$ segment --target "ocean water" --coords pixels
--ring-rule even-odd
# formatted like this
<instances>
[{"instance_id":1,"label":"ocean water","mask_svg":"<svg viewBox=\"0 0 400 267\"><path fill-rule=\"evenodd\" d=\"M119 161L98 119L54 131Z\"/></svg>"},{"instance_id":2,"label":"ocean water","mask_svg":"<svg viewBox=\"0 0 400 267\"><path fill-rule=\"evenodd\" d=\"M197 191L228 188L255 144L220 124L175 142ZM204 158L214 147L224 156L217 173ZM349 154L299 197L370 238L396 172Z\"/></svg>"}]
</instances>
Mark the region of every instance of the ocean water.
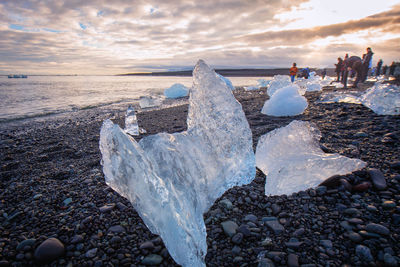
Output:
<instances>
[{"instance_id":1,"label":"ocean water","mask_svg":"<svg viewBox=\"0 0 400 267\"><path fill-rule=\"evenodd\" d=\"M26 79L10 79L5 76L0 76L0 122L6 122L41 117L54 114L59 114L117 104L131 104L138 103L140 96L150 96L162 99L164 90L175 83L180 83L188 87L192 86L192 77L182 77L170 76L166 77L154 76L30 76ZM229 77L234 86L241 86L256 85L259 77Z\"/></svg>"}]
</instances>

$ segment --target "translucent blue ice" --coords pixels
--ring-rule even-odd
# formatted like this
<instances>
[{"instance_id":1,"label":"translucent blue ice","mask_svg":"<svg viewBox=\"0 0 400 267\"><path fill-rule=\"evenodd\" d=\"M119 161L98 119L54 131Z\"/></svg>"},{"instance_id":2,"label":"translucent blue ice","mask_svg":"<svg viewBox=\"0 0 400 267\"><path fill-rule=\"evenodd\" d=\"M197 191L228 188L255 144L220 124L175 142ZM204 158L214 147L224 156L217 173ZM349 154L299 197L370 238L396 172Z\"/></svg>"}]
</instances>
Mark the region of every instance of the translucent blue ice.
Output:
<instances>
[{"instance_id":1,"label":"translucent blue ice","mask_svg":"<svg viewBox=\"0 0 400 267\"><path fill-rule=\"evenodd\" d=\"M137 142L109 120L105 121L101 129L100 138L100 148L102 155L102 162L106 183L121 195L129 199L144 222L153 233L161 236L170 254L178 264L185 266L205 266L204 259L207 251L206 232L202 214L228 189L234 186L251 183L255 176L255 158L252 146L252 134L240 103L236 101L231 91L209 66L200 60L195 67L193 74L193 86L190 92L188 116L187 120L188 130L184 132L171 134L163 133L145 137Z\"/></svg>"}]
</instances>

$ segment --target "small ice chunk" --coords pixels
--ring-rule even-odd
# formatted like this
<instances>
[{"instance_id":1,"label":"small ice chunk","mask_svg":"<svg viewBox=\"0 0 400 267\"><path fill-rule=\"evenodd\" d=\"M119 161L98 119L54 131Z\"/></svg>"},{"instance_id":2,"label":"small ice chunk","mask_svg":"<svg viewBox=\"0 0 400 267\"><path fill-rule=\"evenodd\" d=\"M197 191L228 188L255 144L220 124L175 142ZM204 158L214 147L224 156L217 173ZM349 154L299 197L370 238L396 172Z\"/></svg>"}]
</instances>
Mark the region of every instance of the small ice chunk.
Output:
<instances>
[{"instance_id":1,"label":"small ice chunk","mask_svg":"<svg viewBox=\"0 0 400 267\"><path fill-rule=\"evenodd\" d=\"M272 95L270 99L266 101L261 111L261 113L272 116L293 116L297 115L302 114L308 105L307 99L303 96L298 93L300 89L296 84L292 84L288 86L278 90Z\"/></svg>"},{"instance_id":2,"label":"small ice chunk","mask_svg":"<svg viewBox=\"0 0 400 267\"><path fill-rule=\"evenodd\" d=\"M135 136L139 135L139 127L137 122L137 118L135 112L135 111L132 105L129 105L125 115L125 127L124 131L129 134Z\"/></svg>"},{"instance_id":3,"label":"small ice chunk","mask_svg":"<svg viewBox=\"0 0 400 267\"><path fill-rule=\"evenodd\" d=\"M223 80L228 87L229 89L234 90L235 90L235 88L232 83L229 79L217 73L216 73L219 78Z\"/></svg>"},{"instance_id":4,"label":"small ice chunk","mask_svg":"<svg viewBox=\"0 0 400 267\"><path fill-rule=\"evenodd\" d=\"M311 81L313 82L308 82L306 85L306 90L307 92L320 91L322 90L322 86L321 86L320 82L316 81Z\"/></svg>"},{"instance_id":5,"label":"small ice chunk","mask_svg":"<svg viewBox=\"0 0 400 267\"><path fill-rule=\"evenodd\" d=\"M268 87L269 83L271 82L271 80L259 79L256 81L258 82L258 86L261 88L262 87Z\"/></svg>"},{"instance_id":6,"label":"small ice chunk","mask_svg":"<svg viewBox=\"0 0 400 267\"><path fill-rule=\"evenodd\" d=\"M160 235L172 258L179 264L185 266L205 266L205 256L207 251L206 230L203 215L224 192L232 187L250 183L255 178L255 158L252 146L252 133L241 106L227 86L206 63L200 59L193 72L193 86L190 91L188 116L187 120L188 130L180 133L169 134L163 133L147 136L137 142L109 120L104 121L100 135L100 148L102 155L102 165L107 185L129 200L152 233Z\"/></svg>"},{"instance_id":7,"label":"small ice chunk","mask_svg":"<svg viewBox=\"0 0 400 267\"><path fill-rule=\"evenodd\" d=\"M168 98L178 98L188 96L189 92L189 88L179 83L175 83L170 87L164 90L164 95Z\"/></svg>"},{"instance_id":8,"label":"small ice chunk","mask_svg":"<svg viewBox=\"0 0 400 267\"><path fill-rule=\"evenodd\" d=\"M359 97L360 96L356 94L359 92L345 91L347 92L335 92L325 93L320 96L320 100L316 102L319 103L344 103L361 104Z\"/></svg>"},{"instance_id":9,"label":"small ice chunk","mask_svg":"<svg viewBox=\"0 0 400 267\"><path fill-rule=\"evenodd\" d=\"M366 166L366 163L358 159L353 159L337 154L328 154L323 152L318 144L321 137L321 133L313 123L295 120L285 127L276 129L260 137L256 150L256 166L266 175L265 192L266 195L287 195L313 187L317 186L326 179L334 175L344 175L360 169Z\"/></svg>"},{"instance_id":10,"label":"small ice chunk","mask_svg":"<svg viewBox=\"0 0 400 267\"><path fill-rule=\"evenodd\" d=\"M280 89L288 86L292 84L288 75L275 75L269 84L267 90L267 94L271 97L276 91Z\"/></svg>"},{"instance_id":11,"label":"small ice chunk","mask_svg":"<svg viewBox=\"0 0 400 267\"><path fill-rule=\"evenodd\" d=\"M139 104L141 108L147 108L156 107L161 105L161 100L157 98L150 96L141 96L139 100Z\"/></svg>"},{"instance_id":12,"label":"small ice chunk","mask_svg":"<svg viewBox=\"0 0 400 267\"><path fill-rule=\"evenodd\" d=\"M363 94L360 98L363 105L369 108L379 115L400 115L400 87L393 84L383 84L379 83L376 83Z\"/></svg>"},{"instance_id":13,"label":"small ice chunk","mask_svg":"<svg viewBox=\"0 0 400 267\"><path fill-rule=\"evenodd\" d=\"M260 89L259 86L246 86L243 88L247 91L257 90Z\"/></svg>"}]
</instances>

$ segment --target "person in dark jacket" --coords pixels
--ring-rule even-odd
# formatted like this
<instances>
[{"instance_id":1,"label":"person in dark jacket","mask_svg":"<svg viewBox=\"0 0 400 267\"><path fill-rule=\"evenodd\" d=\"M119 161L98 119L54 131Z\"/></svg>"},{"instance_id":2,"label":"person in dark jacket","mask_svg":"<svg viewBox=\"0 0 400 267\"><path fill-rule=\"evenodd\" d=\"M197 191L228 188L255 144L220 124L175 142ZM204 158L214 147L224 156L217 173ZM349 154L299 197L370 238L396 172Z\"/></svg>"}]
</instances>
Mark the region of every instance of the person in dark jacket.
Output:
<instances>
[{"instance_id":1,"label":"person in dark jacket","mask_svg":"<svg viewBox=\"0 0 400 267\"><path fill-rule=\"evenodd\" d=\"M382 69L382 75L386 75L387 73L388 66L386 65L384 65Z\"/></svg>"},{"instance_id":2,"label":"person in dark jacket","mask_svg":"<svg viewBox=\"0 0 400 267\"><path fill-rule=\"evenodd\" d=\"M365 57L362 62L363 64L362 76L361 81L364 82L367 78L369 69L372 67L372 57L374 53L372 51L370 47L367 48L367 52L365 56Z\"/></svg>"},{"instance_id":3,"label":"person in dark jacket","mask_svg":"<svg viewBox=\"0 0 400 267\"><path fill-rule=\"evenodd\" d=\"M343 61L342 70L341 74L342 74L341 82L344 83L344 74L346 70L346 68L344 63ZM346 52L344 59L344 61L349 58L349 56Z\"/></svg>"},{"instance_id":4,"label":"person in dark jacket","mask_svg":"<svg viewBox=\"0 0 400 267\"><path fill-rule=\"evenodd\" d=\"M377 64L376 71L376 76L379 76L380 74L381 68L383 63L382 59L380 59Z\"/></svg>"},{"instance_id":5,"label":"person in dark jacket","mask_svg":"<svg viewBox=\"0 0 400 267\"><path fill-rule=\"evenodd\" d=\"M335 64L336 68L335 69L336 75L337 73L337 78L336 82L339 82L340 81L340 77L342 72L343 64L343 60L340 56L337 60L338 60L337 64Z\"/></svg>"},{"instance_id":6,"label":"person in dark jacket","mask_svg":"<svg viewBox=\"0 0 400 267\"><path fill-rule=\"evenodd\" d=\"M346 69L344 74L344 78L343 85L344 83L344 88L347 88L347 80L349 72L352 71L356 73L356 79L352 87L355 88L356 88L358 83L361 79L363 71L363 63L360 57L356 56L352 56L350 57L344 61L345 67Z\"/></svg>"},{"instance_id":7,"label":"person in dark jacket","mask_svg":"<svg viewBox=\"0 0 400 267\"><path fill-rule=\"evenodd\" d=\"M394 75L394 71L396 66L394 61L393 61L389 68L389 76L393 76Z\"/></svg>"}]
</instances>

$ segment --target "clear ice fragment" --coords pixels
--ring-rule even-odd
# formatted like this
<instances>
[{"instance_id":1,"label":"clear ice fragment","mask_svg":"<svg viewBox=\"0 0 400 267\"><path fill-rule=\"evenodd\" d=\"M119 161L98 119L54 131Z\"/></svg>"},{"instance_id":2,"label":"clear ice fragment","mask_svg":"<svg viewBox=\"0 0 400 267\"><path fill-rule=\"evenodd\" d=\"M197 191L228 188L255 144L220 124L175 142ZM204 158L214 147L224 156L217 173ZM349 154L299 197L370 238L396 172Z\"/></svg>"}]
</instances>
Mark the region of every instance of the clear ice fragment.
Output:
<instances>
[{"instance_id":1,"label":"clear ice fragment","mask_svg":"<svg viewBox=\"0 0 400 267\"><path fill-rule=\"evenodd\" d=\"M139 135L139 127L137 122L137 118L135 112L135 111L132 105L129 105L125 115L125 127L124 131L129 134L135 136Z\"/></svg>"},{"instance_id":2,"label":"clear ice fragment","mask_svg":"<svg viewBox=\"0 0 400 267\"><path fill-rule=\"evenodd\" d=\"M361 101L363 105L369 108L379 115L400 115L400 87L396 85L392 84L384 84L377 82L370 88L360 97L360 101Z\"/></svg>"},{"instance_id":3,"label":"clear ice fragment","mask_svg":"<svg viewBox=\"0 0 400 267\"><path fill-rule=\"evenodd\" d=\"M360 169L366 166L366 163L358 159L353 159L337 154L328 154L323 152L319 146L320 132L313 123L295 120L285 127L276 129L260 137L256 150L256 165L266 175L265 192L266 195L275 195L290 194L316 186L328 178L334 175L343 175Z\"/></svg>"},{"instance_id":4,"label":"clear ice fragment","mask_svg":"<svg viewBox=\"0 0 400 267\"><path fill-rule=\"evenodd\" d=\"M229 188L249 183L255 178L255 159L252 147L252 134L240 104L234 97L231 91L209 66L200 59L193 72L193 86L190 92L188 119L187 117L188 131L173 134L161 133L142 138L139 143L109 120L104 121L100 135L100 148L102 155L102 162L106 183L121 195L129 199L144 222L153 233L160 235L173 259L179 264L185 266L206 266L204 261L207 250L206 231L202 214Z\"/></svg>"}]
</instances>

